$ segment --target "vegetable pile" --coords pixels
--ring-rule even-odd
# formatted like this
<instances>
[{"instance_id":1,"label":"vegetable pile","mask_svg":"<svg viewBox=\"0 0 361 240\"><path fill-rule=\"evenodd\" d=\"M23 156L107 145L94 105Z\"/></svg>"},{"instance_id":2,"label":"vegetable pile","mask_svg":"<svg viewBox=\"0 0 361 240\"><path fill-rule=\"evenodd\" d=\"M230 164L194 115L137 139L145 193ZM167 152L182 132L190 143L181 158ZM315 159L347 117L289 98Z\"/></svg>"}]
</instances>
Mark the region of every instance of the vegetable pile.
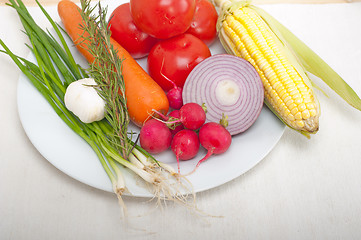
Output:
<instances>
[{"instance_id":1,"label":"vegetable pile","mask_svg":"<svg viewBox=\"0 0 361 240\"><path fill-rule=\"evenodd\" d=\"M357 109L361 110L361 100L339 75L330 68L326 63L282 25L264 11L244 0L214 0L215 5L219 8L219 17L214 6L206 0L171 0L165 1L133 0L117 7L107 20L107 9L102 7L100 2L93 8L88 0L81 0L81 8L69 0L60 0L58 10L64 29L54 22L42 6L37 3L55 30L55 36L39 27L20 0L10 0L8 5L16 9L30 42L29 48L36 58L34 63L14 54L1 39L2 52L8 55L49 103L64 122L88 143L97 155L113 186L114 191L122 204L121 196L127 190L121 168L127 168L146 183L157 199L179 201L188 204L187 193L192 192L185 175L181 174L181 161L194 160L202 147L208 152L198 160L190 174L194 173L202 163L213 155L225 153L230 147L234 135L240 136L256 122L265 103L285 124L307 136L318 131L320 106L307 75L306 70L321 78L344 99ZM83 68L76 63L65 41L62 31L66 32L89 64L88 68ZM171 150L179 171L174 170L171 166L156 160L156 155ZM209 47L218 36L227 54L211 55ZM137 62L138 58L147 58L147 69L143 69ZM135 124L136 132L129 129L130 124Z\"/></svg>"},{"instance_id":2,"label":"vegetable pile","mask_svg":"<svg viewBox=\"0 0 361 240\"><path fill-rule=\"evenodd\" d=\"M128 3L123 4L116 8L111 14L109 22L110 29L113 38L119 42L134 58L139 58L148 56L147 61L147 70L149 74L167 94L169 102L171 108L178 109L182 106L182 88L190 71L200 62L211 55L209 46L216 38L216 24L218 16L217 12L214 6L206 0L173 0L165 2L159 1L133 0Z\"/></svg>"},{"instance_id":3,"label":"vegetable pile","mask_svg":"<svg viewBox=\"0 0 361 240\"><path fill-rule=\"evenodd\" d=\"M125 94L128 113L131 121L138 126L142 126L144 122L150 118L150 113L154 109L160 112L166 113L170 107L165 93L159 86L124 48L111 37L109 37L109 44L113 47L118 59L121 60L121 77L124 82ZM66 31L72 39L80 52L87 60L91 64L96 61L94 53L89 47L92 46L90 34L82 28L78 26L84 25L81 14L81 10L75 3L68 0L59 1L58 8L58 12ZM98 42L95 46L101 46ZM107 29L106 25L104 30Z\"/></svg>"}]
</instances>

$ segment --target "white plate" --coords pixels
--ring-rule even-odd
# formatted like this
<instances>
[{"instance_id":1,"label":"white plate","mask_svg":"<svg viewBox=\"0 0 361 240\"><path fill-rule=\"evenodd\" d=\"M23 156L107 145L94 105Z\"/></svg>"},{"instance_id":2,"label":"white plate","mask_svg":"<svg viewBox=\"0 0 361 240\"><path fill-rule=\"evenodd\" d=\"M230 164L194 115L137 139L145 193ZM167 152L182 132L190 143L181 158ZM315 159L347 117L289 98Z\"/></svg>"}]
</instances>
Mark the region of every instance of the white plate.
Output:
<instances>
[{"instance_id":1,"label":"white plate","mask_svg":"<svg viewBox=\"0 0 361 240\"><path fill-rule=\"evenodd\" d=\"M25 131L32 143L42 155L46 159L58 169L77 180L93 187L107 191L112 192L111 183L96 155L86 142L75 133L60 119L51 107L25 76L21 75L19 79L17 96L19 116ZM212 157L201 165L196 172L188 177L192 184L195 192L207 190L221 185L241 175L252 168L264 158L274 147L284 132L285 126L267 107L263 107L260 115L255 124L244 133L233 137L231 147L226 153ZM126 184L131 195L141 197L152 197L151 193L139 185L133 175L124 169ZM199 159L206 154L203 148L194 160L181 162L181 172L186 173L192 170ZM168 163L176 168L176 161L170 150L155 157L159 160ZM222 47L218 41L211 45L212 54L225 53ZM78 63L85 65L85 61L76 50L72 48L73 53ZM146 67L146 59L139 61L142 66ZM34 57L30 54L28 59L33 61ZM109 7L109 13L114 8ZM69 46L73 45L69 41Z\"/></svg>"}]
</instances>

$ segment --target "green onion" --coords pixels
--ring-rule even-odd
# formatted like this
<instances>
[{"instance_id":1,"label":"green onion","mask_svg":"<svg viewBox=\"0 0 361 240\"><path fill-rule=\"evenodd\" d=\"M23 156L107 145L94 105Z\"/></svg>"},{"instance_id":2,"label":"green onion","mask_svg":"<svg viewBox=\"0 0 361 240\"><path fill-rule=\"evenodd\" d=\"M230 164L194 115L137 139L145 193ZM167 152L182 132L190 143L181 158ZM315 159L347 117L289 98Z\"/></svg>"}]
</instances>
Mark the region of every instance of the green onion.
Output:
<instances>
[{"instance_id":1,"label":"green onion","mask_svg":"<svg viewBox=\"0 0 361 240\"><path fill-rule=\"evenodd\" d=\"M106 119L88 124L82 122L65 107L64 100L64 95L67 87L70 83L79 79L88 77L88 71L82 68L76 63L62 34L63 30L52 20L50 16L37 0L37 3L55 31L57 36L53 36L49 31L42 30L36 23L27 10L24 4L19 0L9 0L9 6L15 9L19 16L24 28L26 34L29 38L31 45L28 46L36 58L36 64L14 54L0 38L0 45L4 48L0 52L7 54L42 95L52 107L57 114L72 130L86 141L95 152L102 166L110 179L114 191L123 207L125 214L126 210L121 197L126 188L122 174L121 167L125 167L129 169L153 187L152 193L159 199L180 200L185 203L185 198L179 197L181 189L187 192L187 188L180 187L185 185L176 180L176 185L168 178L176 176L171 172L171 167L163 163L159 164L152 156L139 146L134 143L129 137L125 139L126 143L132 146L130 154L132 155L132 162L127 160L127 156L122 156L119 150L114 144L112 126ZM56 39L60 39L60 44Z\"/></svg>"}]
</instances>

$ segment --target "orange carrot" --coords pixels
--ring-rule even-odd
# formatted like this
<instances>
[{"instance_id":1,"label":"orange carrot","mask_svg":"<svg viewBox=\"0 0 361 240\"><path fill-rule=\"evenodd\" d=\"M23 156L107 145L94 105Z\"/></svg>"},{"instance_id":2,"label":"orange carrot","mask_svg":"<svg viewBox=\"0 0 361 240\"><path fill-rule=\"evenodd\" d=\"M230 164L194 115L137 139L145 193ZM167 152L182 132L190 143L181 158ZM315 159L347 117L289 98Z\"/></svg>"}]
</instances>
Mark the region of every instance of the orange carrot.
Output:
<instances>
[{"instance_id":1,"label":"orange carrot","mask_svg":"<svg viewBox=\"0 0 361 240\"><path fill-rule=\"evenodd\" d=\"M137 126L141 126L148 120L155 110L163 113L167 113L169 108L169 103L166 95L162 88L151 78L137 62L121 45L111 38L111 43L117 52L120 59L123 59L122 66L122 72L124 80L128 111L130 118ZM80 11L82 10L73 2L69 0L61 0L58 4L58 13L64 25L65 29L75 44L79 52L91 63L95 60L94 56L89 52L85 38L89 36L82 30L80 26L83 22Z\"/></svg>"}]
</instances>

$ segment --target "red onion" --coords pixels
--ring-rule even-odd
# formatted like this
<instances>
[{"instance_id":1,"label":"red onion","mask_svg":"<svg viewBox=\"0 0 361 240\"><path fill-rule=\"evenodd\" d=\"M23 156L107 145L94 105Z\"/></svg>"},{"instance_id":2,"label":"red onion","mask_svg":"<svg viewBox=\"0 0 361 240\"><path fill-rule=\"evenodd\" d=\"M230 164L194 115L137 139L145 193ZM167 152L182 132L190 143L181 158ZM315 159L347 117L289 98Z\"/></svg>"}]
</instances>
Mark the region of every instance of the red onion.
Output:
<instances>
[{"instance_id":1,"label":"red onion","mask_svg":"<svg viewBox=\"0 0 361 240\"><path fill-rule=\"evenodd\" d=\"M219 122L223 114L228 117L228 126L225 128L233 135L246 131L257 119L262 109L264 97L264 90L262 82L259 75L255 69L248 61L236 56L225 54L218 54L210 57L199 63L190 73L185 83L183 90L183 100L184 104L191 102L199 103L200 105L205 104L207 109L206 122Z\"/></svg>"}]
</instances>

